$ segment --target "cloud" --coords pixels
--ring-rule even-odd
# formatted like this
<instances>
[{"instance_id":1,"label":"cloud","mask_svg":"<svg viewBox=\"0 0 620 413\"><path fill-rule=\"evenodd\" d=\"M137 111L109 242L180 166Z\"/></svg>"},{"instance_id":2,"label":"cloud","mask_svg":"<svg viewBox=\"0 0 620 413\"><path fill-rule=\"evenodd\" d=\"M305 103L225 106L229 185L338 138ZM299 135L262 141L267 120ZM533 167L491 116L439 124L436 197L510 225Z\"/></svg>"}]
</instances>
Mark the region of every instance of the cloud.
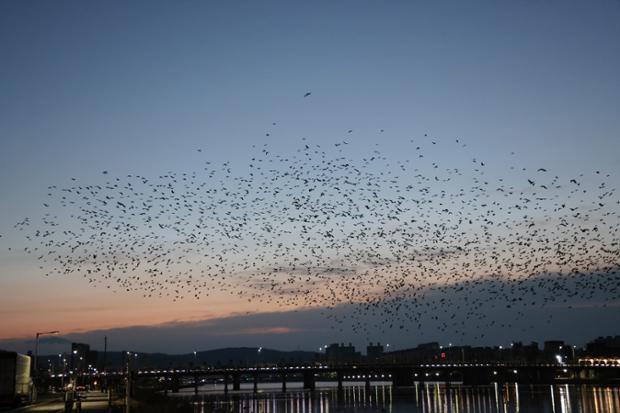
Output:
<instances>
[{"instance_id":1,"label":"cloud","mask_svg":"<svg viewBox=\"0 0 620 413\"><path fill-rule=\"evenodd\" d=\"M466 286L456 284L449 287L427 289L418 297L394 301L388 316L394 323L393 329L386 324L386 314L381 311L363 313L363 303L343 305L332 308L307 308L298 310L240 314L224 317L199 320L169 322L157 325L147 325L91 331L41 338L40 354L50 354L69 351L71 342L84 342L102 351L104 336L108 337L109 351L130 350L148 352L162 352L174 354L228 347L261 347L285 350L314 350L320 346L334 342L352 342L361 349L369 342L380 341L391 344L391 348L408 348L422 342L433 341L483 345L507 343L511 340L542 341L549 339L563 339L570 343L582 344L600 335L619 334L615 328L620 320L618 312L609 310L618 306L614 291L603 291L587 299L574 297L569 299L563 292L555 301L541 297L541 285L577 288L584 282L592 282L598 274L571 276L555 274L544 274L522 281L496 277L478 280ZM0 340L0 348L23 351L33 348L33 338ZM402 330L396 319L416 310L420 325L406 324ZM462 330L437 328L444 323L463 321ZM459 305L462 310L451 319ZM508 303L506 296L517 301Z\"/></svg>"},{"instance_id":2,"label":"cloud","mask_svg":"<svg viewBox=\"0 0 620 413\"><path fill-rule=\"evenodd\" d=\"M288 334L297 332L301 333L306 330L296 328L284 327L250 327L248 328L244 328L234 331L230 331L218 333L217 334L225 336L228 335L244 335L267 334Z\"/></svg>"}]
</instances>

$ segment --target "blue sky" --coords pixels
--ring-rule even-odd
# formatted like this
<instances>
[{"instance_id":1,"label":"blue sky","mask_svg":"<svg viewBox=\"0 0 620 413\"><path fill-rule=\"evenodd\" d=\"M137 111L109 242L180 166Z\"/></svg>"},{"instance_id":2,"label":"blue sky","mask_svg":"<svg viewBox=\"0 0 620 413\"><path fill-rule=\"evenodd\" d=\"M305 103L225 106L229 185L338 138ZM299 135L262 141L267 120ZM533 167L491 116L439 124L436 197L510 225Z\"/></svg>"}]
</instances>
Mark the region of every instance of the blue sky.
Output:
<instances>
[{"instance_id":1,"label":"blue sky","mask_svg":"<svg viewBox=\"0 0 620 413\"><path fill-rule=\"evenodd\" d=\"M470 153L486 160L492 170L502 170L511 151L517 151L519 164L533 169L542 165L564 176L596 169L612 172L617 185L620 166L620 1L441 1L362 1L265 2L62 1L52 2L6 1L0 3L0 209L0 295L15 291L0 312L16 311L19 322L0 326L5 338L54 325L54 320L41 315L45 307L33 309L29 301L43 302L51 290L64 307L53 317L86 308L86 301L102 305L116 298L69 281L43 279L32 257L6 249L22 241L10 228L22 217L40 215L47 185L67 184L72 177L97 183L104 169L119 175L131 173L149 175L200 168L203 158L195 150L201 147L210 159L244 165L254 152L251 145L267 143L283 153L294 152L304 136L310 142L329 145L346 137L352 141L351 156L363 156L376 142L386 154L406 160L403 144L426 133L449 141L457 137L468 143ZM172 321L160 314L149 316L149 304L132 303L136 315L106 314L105 325L96 311L75 321L75 330L112 328ZM171 317L184 320L224 316L186 304L172 311ZM440 159L446 165L463 163L463 153L445 150ZM347 334L337 341L356 340Z\"/></svg>"}]
</instances>

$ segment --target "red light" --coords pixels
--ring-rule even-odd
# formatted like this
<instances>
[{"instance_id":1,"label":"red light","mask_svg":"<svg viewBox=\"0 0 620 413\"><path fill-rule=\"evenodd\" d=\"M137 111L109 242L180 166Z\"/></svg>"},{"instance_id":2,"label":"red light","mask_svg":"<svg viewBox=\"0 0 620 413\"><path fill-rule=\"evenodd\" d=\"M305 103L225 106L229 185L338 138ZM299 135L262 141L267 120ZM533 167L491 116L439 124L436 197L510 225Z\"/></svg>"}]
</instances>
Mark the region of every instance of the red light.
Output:
<instances>
[{"instance_id":1,"label":"red light","mask_svg":"<svg viewBox=\"0 0 620 413\"><path fill-rule=\"evenodd\" d=\"M446 358L446 353L444 352L441 353L441 358L444 359Z\"/></svg>"}]
</instances>

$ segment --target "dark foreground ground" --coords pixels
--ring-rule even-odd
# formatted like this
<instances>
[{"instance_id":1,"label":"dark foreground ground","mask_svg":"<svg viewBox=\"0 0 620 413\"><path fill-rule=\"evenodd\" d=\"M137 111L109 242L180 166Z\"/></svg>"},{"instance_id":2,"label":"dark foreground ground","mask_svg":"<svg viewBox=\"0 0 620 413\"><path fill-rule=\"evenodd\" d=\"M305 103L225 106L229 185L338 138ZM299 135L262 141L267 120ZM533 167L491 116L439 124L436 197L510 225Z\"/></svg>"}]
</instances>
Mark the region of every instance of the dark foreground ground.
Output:
<instances>
[{"instance_id":1,"label":"dark foreground ground","mask_svg":"<svg viewBox=\"0 0 620 413\"><path fill-rule=\"evenodd\" d=\"M107 394L99 392L83 392L82 395L83 399L81 405L81 411L91 413L104 413L121 412L120 408L119 401L114 401L110 407ZM57 395L42 396L37 403L9 410L3 410L3 413L31 412L44 413L55 413L64 412L65 408L65 404L61 394ZM77 407L74 403L73 412L77 411Z\"/></svg>"}]
</instances>

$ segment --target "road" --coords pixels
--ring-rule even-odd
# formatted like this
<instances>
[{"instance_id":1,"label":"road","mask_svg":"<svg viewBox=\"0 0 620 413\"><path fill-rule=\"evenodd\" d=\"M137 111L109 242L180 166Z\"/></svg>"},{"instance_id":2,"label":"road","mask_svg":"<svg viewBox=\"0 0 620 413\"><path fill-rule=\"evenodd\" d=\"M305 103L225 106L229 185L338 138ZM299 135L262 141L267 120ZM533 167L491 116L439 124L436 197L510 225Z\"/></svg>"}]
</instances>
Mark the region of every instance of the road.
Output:
<instances>
[{"instance_id":1,"label":"road","mask_svg":"<svg viewBox=\"0 0 620 413\"><path fill-rule=\"evenodd\" d=\"M5 411L7 413L24 413L28 412L47 413L57 413L64 412L64 403L62 398L53 398L55 399L43 400L35 404ZM81 394L83 398L82 403L82 412L95 413L108 413L108 403L107 394L99 392L85 392ZM76 412L76 408L74 403L73 412Z\"/></svg>"}]
</instances>

